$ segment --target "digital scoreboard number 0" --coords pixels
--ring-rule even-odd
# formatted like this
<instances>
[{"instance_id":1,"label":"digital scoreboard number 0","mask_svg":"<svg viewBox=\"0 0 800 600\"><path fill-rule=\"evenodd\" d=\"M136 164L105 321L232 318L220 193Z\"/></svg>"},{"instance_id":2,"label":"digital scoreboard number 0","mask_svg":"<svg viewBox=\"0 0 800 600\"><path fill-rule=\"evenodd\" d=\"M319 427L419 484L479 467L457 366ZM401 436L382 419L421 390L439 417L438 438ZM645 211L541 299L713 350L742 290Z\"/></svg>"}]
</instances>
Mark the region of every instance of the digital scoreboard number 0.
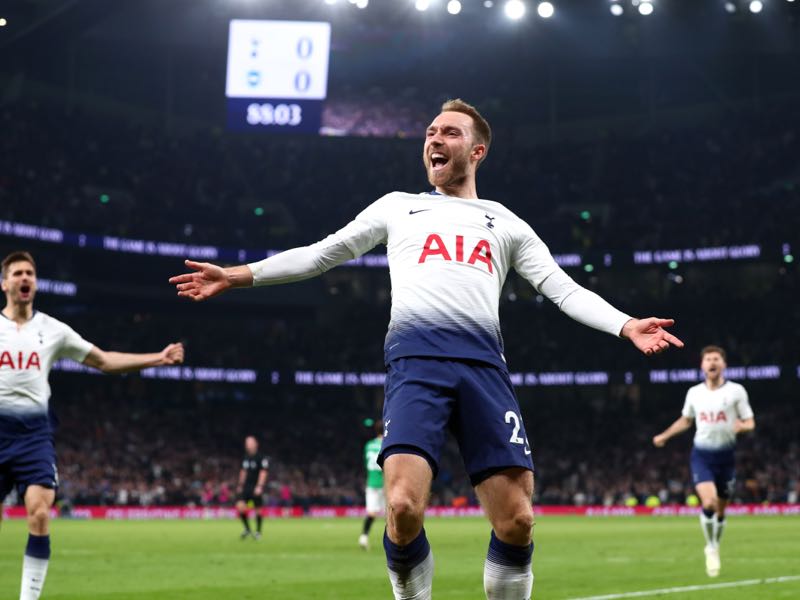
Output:
<instances>
[{"instance_id":1,"label":"digital scoreboard number 0","mask_svg":"<svg viewBox=\"0 0 800 600\"><path fill-rule=\"evenodd\" d=\"M228 128L236 130L257 129L275 131L303 131L317 133L320 128L323 103L326 99L331 29L328 22L234 20L230 22L226 90L228 109Z\"/></svg>"}]
</instances>

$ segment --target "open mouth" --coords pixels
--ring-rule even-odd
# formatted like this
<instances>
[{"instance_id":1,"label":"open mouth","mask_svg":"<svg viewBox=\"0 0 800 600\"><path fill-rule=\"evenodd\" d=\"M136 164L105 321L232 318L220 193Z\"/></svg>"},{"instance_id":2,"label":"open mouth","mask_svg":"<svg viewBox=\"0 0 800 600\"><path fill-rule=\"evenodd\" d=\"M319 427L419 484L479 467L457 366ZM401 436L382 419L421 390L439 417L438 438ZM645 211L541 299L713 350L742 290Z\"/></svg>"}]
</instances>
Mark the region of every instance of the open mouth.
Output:
<instances>
[{"instance_id":1,"label":"open mouth","mask_svg":"<svg viewBox=\"0 0 800 600\"><path fill-rule=\"evenodd\" d=\"M442 153L438 152L433 152L430 156L430 161L431 167L433 171L438 171L442 169L446 166L450 159Z\"/></svg>"},{"instance_id":2,"label":"open mouth","mask_svg":"<svg viewBox=\"0 0 800 600\"><path fill-rule=\"evenodd\" d=\"M30 294L31 290L31 286L29 285L22 285L20 288L20 293L25 296Z\"/></svg>"}]
</instances>

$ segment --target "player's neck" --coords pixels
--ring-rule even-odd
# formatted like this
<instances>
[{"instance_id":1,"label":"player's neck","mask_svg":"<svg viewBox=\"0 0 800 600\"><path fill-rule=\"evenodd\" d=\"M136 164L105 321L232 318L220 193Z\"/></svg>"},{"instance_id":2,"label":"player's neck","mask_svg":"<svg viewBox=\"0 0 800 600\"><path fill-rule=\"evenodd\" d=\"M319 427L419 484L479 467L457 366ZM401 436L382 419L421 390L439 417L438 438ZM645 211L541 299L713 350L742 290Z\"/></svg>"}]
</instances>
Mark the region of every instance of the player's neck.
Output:
<instances>
[{"instance_id":1,"label":"player's neck","mask_svg":"<svg viewBox=\"0 0 800 600\"><path fill-rule=\"evenodd\" d=\"M12 321L13 321L19 325L22 325L27 322L32 318L33 312L32 304L16 304L8 303L2 311L3 315Z\"/></svg>"},{"instance_id":2,"label":"player's neck","mask_svg":"<svg viewBox=\"0 0 800 600\"><path fill-rule=\"evenodd\" d=\"M707 377L705 382L707 387L711 390L715 390L722 386L725 382L724 376L720 375L715 378L711 378Z\"/></svg>"},{"instance_id":3,"label":"player's neck","mask_svg":"<svg viewBox=\"0 0 800 600\"><path fill-rule=\"evenodd\" d=\"M436 186L436 191L441 194L451 197L466 199L478 199L476 186L474 178L465 178L464 180L450 185L440 186Z\"/></svg>"}]
</instances>

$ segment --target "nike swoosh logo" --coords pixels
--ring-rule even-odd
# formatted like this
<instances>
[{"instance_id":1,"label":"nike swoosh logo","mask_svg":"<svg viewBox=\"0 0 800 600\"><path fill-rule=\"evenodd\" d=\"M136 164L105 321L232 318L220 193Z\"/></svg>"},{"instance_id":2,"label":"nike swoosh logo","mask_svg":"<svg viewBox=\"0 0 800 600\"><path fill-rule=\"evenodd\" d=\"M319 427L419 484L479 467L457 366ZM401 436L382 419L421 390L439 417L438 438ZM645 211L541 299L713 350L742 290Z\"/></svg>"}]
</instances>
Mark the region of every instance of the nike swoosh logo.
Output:
<instances>
[{"instance_id":1,"label":"nike swoosh logo","mask_svg":"<svg viewBox=\"0 0 800 600\"><path fill-rule=\"evenodd\" d=\"M432 210L433 209L421 209L417 210L411 210L409 211L409 215L413 215L419 213Z\"/></svg>"}]
</instances>

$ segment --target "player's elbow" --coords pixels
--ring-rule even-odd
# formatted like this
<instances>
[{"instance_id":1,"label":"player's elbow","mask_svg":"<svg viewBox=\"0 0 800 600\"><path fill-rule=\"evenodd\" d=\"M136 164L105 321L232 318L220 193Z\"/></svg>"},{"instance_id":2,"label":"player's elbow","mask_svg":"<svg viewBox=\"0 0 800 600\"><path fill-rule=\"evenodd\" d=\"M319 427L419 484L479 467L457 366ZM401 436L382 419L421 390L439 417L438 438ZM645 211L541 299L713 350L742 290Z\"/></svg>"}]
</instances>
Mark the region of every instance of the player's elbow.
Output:
<instances>
[{"instance_id":1,"label":"player's elbow","mask_svg":"<svg viewBox=\"0 0 800 600\"><path fill-rule=\"evenodd\" d=\"M115 372L115 369L112 363L105 354L104 354L96 364L96 368L102 372L107 374L111 374Z\"/></svg>"},{"instance_id":2,"label":"player's elbow","mask_svg":"<svg viewBox=\"0 0 800 600\"><path fill-rule=\"evenodd\" d=\"M109 373L111 369L109 358L107 353L95 347L84 360L83 363L87 366L98 370L104 373Z\"/></svg>"}]
</instances>

